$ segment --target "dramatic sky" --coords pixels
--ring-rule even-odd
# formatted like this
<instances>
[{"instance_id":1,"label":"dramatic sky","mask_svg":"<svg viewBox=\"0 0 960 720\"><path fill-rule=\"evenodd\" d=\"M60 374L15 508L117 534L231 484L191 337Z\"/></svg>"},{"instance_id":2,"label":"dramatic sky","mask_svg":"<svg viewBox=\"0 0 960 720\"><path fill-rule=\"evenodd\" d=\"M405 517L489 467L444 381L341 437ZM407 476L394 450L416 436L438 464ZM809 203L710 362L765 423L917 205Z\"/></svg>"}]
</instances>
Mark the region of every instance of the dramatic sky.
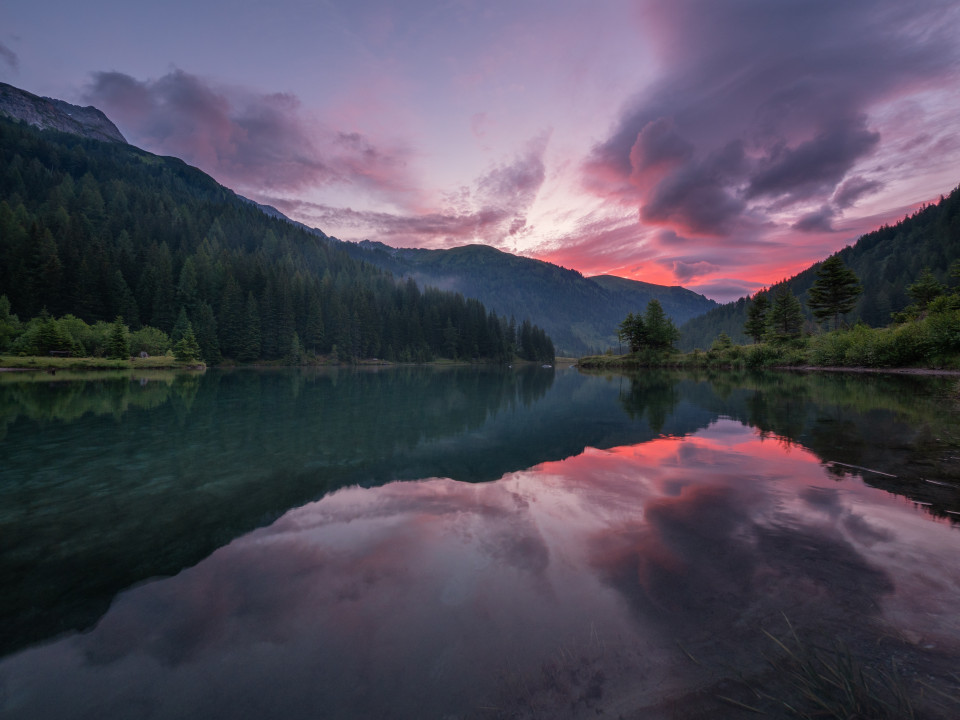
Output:
<instances>
[{"instance_id":1,"label":"dramatic sky","mask_svg":"<svg viewBox=\"0 0 960 720\"><path fill-rule=\"evenodd\" d=\"M611 273L662 284L681 284L719 300L733 299L797 272L885 222L893 222L960 184L960 2L953 0L478 0L168 0L162 3L5 0L0 6L0 79L32 92L103 109L131 142L150 151L182 157L233 189L344 240L376 239L395 246L444 247L478 242L596 274Z\"/></svg>"}]
</instances>

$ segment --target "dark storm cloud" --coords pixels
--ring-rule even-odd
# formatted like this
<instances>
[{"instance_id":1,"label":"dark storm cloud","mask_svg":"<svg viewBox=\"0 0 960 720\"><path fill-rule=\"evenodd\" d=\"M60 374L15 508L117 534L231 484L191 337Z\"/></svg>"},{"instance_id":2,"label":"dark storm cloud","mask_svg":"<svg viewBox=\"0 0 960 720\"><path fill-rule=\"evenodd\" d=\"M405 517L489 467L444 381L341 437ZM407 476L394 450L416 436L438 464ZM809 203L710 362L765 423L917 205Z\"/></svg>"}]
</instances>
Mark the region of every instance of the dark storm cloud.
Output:
<instances>
[{"instance_id":1,"label":"dark storm cloud","mask_svg":"<svg viewBox=\"0 0 960 720\"><path fill-rule=\"evenodd\" d=\"M113 117L135 144L183 158L228 184L271 190L293 190L332 183L358 184L381 192L404 192L404 159L375 146L360 134L323 130L307 120L296 96L282 93L260 94L234 89L219 89L203 79L177 69L159 79L142 81L118 72L96 72L84 98Z\"/></svg>"},{"instance_id":2,"label":"dark storm cloud","mask_svg":"<svg viewBox=\"0 0 960 720\"><path fill-rule=\"evenodd\" d=\"M891 0L837 2L826 0L771 2L764 0L652 0L642 5L643 26L666 73L628 104L610 138L595 147L586 167L588 184L598 192L640 204L642 220L708 234L733 234L743 222L763 221L765 212L812 200L826 203L835 192L837 207L844 208L878 185L843 181L852 168L879 148L884 140L867 119L867 111L876 104L944 81L957 68L956 4L937 0L909 5Z\"/></svg>"}]
</instances>

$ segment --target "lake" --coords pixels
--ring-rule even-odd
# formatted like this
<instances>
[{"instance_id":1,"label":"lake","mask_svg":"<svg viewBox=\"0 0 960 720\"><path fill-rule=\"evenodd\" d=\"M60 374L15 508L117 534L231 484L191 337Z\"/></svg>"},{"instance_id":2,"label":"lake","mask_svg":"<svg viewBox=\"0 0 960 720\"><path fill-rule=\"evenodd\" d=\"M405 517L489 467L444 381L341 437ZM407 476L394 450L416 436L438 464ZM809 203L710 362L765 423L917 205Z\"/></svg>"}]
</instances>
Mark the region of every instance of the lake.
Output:
<instances>
[{"instance_id":1,"label":"lake","mask_svg":"<svg viewBox=\"0 0 960 720\"><path fill-rule=\"evenodd\" d=\"M366 369L0 375L0 718L736 718L833 710L865 707L869 717L960 717L960 409L956 379L843 374L737 373L594 375L549 367L370 368Z\"/></svg>"}]
</instances>

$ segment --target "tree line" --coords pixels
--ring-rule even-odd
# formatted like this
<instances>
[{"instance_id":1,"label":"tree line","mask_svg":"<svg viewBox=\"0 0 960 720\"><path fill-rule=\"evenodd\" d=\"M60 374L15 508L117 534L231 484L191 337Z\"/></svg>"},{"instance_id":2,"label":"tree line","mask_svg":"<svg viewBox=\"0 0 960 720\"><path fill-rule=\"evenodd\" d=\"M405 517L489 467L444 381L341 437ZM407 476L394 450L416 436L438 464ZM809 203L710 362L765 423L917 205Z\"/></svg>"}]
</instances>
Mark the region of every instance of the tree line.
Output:
<instances>
[{"instance_id":1,"label":"tree line","mask_svg":"<svg viewBox=\"0 0 960 720\"><path fill-rule=\"evenodd\" d=\"M553 360L554 348L545 331L526 320L519 322L490 312L478 301L403 281L349 256L336 241L268 216L203 173L175 159L158 157L127 145L97 142L0 119L0 292L9 299L8 328L0 350L31 347L53 349L50 321L71 336L70 352L102 347L76 321L93 328L120 320L131 342L144 330L168 350L191 333L200 358L211 364L229 358L244 362L322 355L347 362L362 358L420 362L436 358ZM11 337L12 317L18 318L17 338ZM41 326L47 330L40 345L35 344Z\"/></svg>"},{"instance_id":2,"label":"tree line","mask_svg":"<svg viewBox=\"0 0 960 720\"><path fill-rule=\"evenodd\" d=\"M960 186L946 196L892 225L885 225L860 237L857 242L837 253L845 266L855 273L863 289L850 312L851 317L875 328L886 326L914 302L909 288L918 282L926 269L940 285L950 283L950 265L960 259ZM723 332L737 342L746 342L748 337L744 329L751 297L745 297L718 307L683 324L679 346L682 350L705 349L719 333ZM815 281L818 265L814 265L793 277L775 284L771 289L762 292L773 298L783 285L804 304ZM805 319L816 320L810 312L802 307Z\"/></svg>"}]
</instances>

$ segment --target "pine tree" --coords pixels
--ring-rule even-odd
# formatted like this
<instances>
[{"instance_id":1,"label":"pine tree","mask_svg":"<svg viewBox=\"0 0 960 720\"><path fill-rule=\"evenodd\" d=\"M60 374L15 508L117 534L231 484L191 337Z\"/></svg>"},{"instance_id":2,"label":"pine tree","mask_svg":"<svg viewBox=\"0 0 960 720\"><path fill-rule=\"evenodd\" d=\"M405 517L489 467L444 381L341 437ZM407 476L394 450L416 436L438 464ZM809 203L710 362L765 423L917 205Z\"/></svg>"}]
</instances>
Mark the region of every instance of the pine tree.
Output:
<instances>
[{"instance_id":1,"label":"pine tree","mask_svg":"<svg viewBox=\"0 0 960 720\"><path fill-rule=\"evenodd\" d=\"M196 362L201 356L201 351L196 339L192 326L188 322L186 330L183 336L179 341L174 344L173 351L175 359L182 362Z\"/></svg>"},{"instance_id":2,"label":"pine tree","mask_svg":"<svg viewBox=\"0 0 960 720\"><path fill-rule=\"evenodd\" d=\"M643 321L646 332L646 343L654 349L670 349L679 337L679 333L671 319L667 317L658 300L653 299L648 302Z\"/></svg>"},{"instance_id":3,"label":"pine tree","mask_svg":"<svg viewBox=\"0 0 960 720\"><path fill-rule=\"evenodd\" d=\"M260 313L257 301L252 293L248 293L245 311L245 322L236 359L242 362L252 362L260 358L261 348L261 336Z\"/></svg>"},{"instance_id":4,"label":"pine tree","mask_svg":"<svg viewBox=\"0 0 960 720\"><path fill-rule=\"evenodd\" d=\"M171 341L175 344L185 336L187 330L191 325L185 308L181 307L176 321L170 334Z\"/></svg>"},{"instance_id":5,"label":"pine tree","mask_svg":"<svg viewBox=\"0 0 960 720\"><path fill-rule=\"evenodd\" d=\"M803 320L802 308L798 299L785 287L781 287L775 295L769 317L771 334L774 340L786 340L798 337L802 334Z\"/></svg>"},{"instance_id":6,"label":"pine tree","mask_svg":"<svg viewBox=\"0 0 960 720\"><path fill-rule=\"evenodd\" d=\"M122 317L118 315L112 324L106 345L107 357L118 359L124 359L128 358L130 354L127 333Z\"/></svg>"},{"instance_id":7,"label":"pine tree","mask_svg":"<svg viewBox=\"0 0 960 720\"><path fill-rule=\"evenodd\" d=\"M920 311L924 311L929 303L944 292L944 287L936 279L929 268L924 268L920 275L915 283L907 287L907 291L918 307Z\"/></svg>"},{"instance_id":8,"label":"pine tree","mask_svg":"<svg viewBox=\"0 0 960 720\"><path fill-rule=\"evenodd\" d=\"M748 308L747 317L748 318L744 326L744 332L757 343L761 341L767 330L767 315L770 305L769 298L765 292L758 292L754 297Z\"/></svg>"},{"instance_id":9,"label":"pine tree","mask_svg":"<svg viewBox=\"0 0 960 720\"><path fill-rule=\"evenodd\" d=\"M643 318L640 314L628 313L627 317L620 325L618 329L618 338L627 343L628 351L632 353L640 350L646 342L646 329Z\"/></svg>"},{"instance_id":10,"label":"pine tree","mask_svg":"<svg viewBox=\"0 0 960 720\"><path fill-rule=\"evenodd\" d=\"M839 327L841 316L853 309L859 296L862 292L862 288L856 275L846 267L838 255L833 255L821 264L816 272L817 278L809 290L807 305L817 320L823 323L833 317L835 330Z\"/></svg>"}]
</instances>

